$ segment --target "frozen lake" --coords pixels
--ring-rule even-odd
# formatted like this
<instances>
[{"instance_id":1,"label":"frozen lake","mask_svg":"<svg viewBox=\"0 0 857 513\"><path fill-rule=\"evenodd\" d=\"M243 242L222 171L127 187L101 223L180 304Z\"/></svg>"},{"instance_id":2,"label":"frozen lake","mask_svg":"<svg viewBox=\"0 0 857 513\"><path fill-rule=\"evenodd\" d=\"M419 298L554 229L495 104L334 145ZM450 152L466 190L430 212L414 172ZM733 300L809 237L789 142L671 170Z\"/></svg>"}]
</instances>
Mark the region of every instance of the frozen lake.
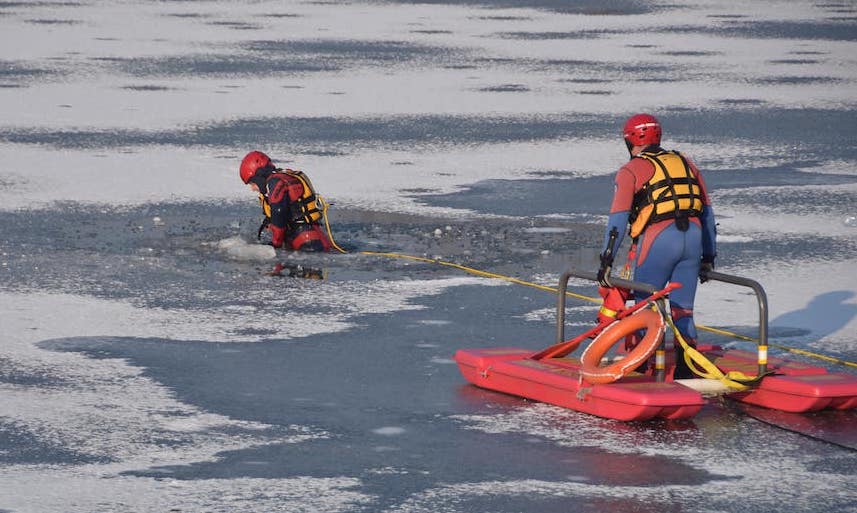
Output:
<instances>
[{"instance_id":1,"label":"frozen lake","mask_svg":"<svg viewBox=\"0 0 857 513\"><path fill-rule=\"evenodd\" d=\"M852 451L768 426L715 399L691 422L619 423L480 390L466 384L451 358L457 348L511 345L539 349L552 343L554 297L546 292L469 275L450 268L355 253L366 249L433 257L552 286L568 265L595 270L615 170L628 158L618 130L629 114L649 110L665 124L665 146L685 151L703 168L720 224L718 270L757 279L768 291L772 342L857 362L857 3L759 0L743 7L728 1L425 1L79 1L0 2L0 414L0 512L591 512L857 512L857 455ZM255 245L259 206L236 176L241 157L252 148L266 151L280 164L303 169L330 202L335 237L352 255L294 255ZM699 289L696 322L754 336L757 313L752 295L711 282ZM570 303L568 330L591 325L595 306ZM595 288L576 283L575 291L595 296Z\"/></svg>"}]
</instances>

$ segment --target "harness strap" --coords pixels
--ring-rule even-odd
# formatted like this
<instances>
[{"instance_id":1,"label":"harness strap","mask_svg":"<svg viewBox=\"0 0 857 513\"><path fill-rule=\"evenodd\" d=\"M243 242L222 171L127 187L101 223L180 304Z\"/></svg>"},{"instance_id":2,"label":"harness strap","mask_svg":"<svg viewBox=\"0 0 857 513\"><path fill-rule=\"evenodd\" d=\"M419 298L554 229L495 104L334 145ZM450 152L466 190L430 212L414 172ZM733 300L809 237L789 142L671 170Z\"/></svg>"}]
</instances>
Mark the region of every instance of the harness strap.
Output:
<instances>
[{"instance_id":1,"label":"harness strap","mask_svg":"<svg viewBox=\"0 0 857 513\"><path fill-rule=\"evenodd\" d=\"M318 221L322 216L322 212L318 206L318 197L312 184L307 176L301 170L284 169L282 172L298 180L303 188L303 196L299 199L293 202L298 207L295 212L292 212L292 221L299 223L312 223Z\"/></svg>"},{"instance_id":2,"label":"harness strap","mask_svg":"<svg viewBox=\"0 0 857 513\"><path fill-rule=\"evenodd\" d=\"M699 182L692 174L688 163L684 156L677 152L669 152L663 151L656 154L644 152L636 156L640 158L644 158L660 169L663 175L663 179L653 182L647 182L638 194L634 202L635 207L632 217L633 223L642 208L651 204L653 211L646 221L646 225L666 219L678 218L699 217L703 211L692 207L696 201L702 202L701 194L694 192L694 188L700 189ZM663 161L658 156L668 154L677 156L681 161L683 168L684 176L676 177L672 176ZM667 192L671 195L666 200L673 202L673 211L658 213L656 206ZM681 202L684 198L690 201L689 209L681 209ZM688 188L686 193L678 193L676 185L684 185ZM654 195L655 191L660 191L657 196Z\"/></svg>"},{"instance_id":3,"label":"harness strap","mask_svg":"<svg viewBox=\"0 0 857 513\"><path fill-rule=\"evenodd\" d=\"M677 192L675 188L675 182L673 178L670 174L665 165L659 158L649 158L649 160L657 164L661 169L665 177L665 181L673 199L674 207L674 212L680 212L680 205ZM687 175L688 171L685 166L685 172Z\"/></svg>"}]
</instances>

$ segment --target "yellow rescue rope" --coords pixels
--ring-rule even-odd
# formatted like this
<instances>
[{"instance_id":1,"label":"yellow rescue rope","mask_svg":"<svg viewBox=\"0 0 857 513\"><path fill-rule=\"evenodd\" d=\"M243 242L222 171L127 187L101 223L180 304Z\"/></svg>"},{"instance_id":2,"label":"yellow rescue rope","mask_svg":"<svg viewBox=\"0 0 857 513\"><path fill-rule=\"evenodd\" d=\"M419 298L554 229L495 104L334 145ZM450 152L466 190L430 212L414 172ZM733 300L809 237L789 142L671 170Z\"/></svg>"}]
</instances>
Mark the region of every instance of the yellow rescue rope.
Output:
<instances>
[{"instance_id":1,"label":"yellow rescue rope","mask_svg":"<svg viewBox=\"0 0 857 513\"><path fill-rule=\"evenodd\" d=\"M329 205L325 199L321 195L317 195L317 201L321 204L322 208L322 216L324 220L326 230L330 241L332 246L341 253L347 253L347 251L338 246L334 240L328 219L327 212Z\"/></svg>"},{"instance_id":2,"label":"yellow rescue rope","mask_svg":"<svg viewBox=\"0 0 857 513\"><path fill-rule=\"evenodd\" d=\"M789 347L774 343L769 342L769 346L777 348L792 353L815 358L834 363L857 368L857 363L801 349ZM757 343L760 341L756 338L747 336L720 329L709 327L702 325L695 325L698 329L721 335L728 336L738 339Z\"/></svg>"},{"instance_id":3,"label":"yellow rescue rope","mask_svg":"<svg viewBox=\"0 0 857 513\"><path fill-rule=\"evenodd\" d=\"M721 382L730 389L740 391L748 389L750 385L760 380L763 376L748 376L738 371L731 371L724 373L709 360L700 352L688 344L675 325L670 315L665 312L661 312L662 316L673 331L675 339L679 342L683 349L685 362L694 374L702 378L707 379L717 380Z\"/></svg>"},{"instance_id":4,"label":"yellow rescue rope","mask_svg":"<svg viewBox=\"0 0 857 513\"><path fill-rule=\"evenodd\" d=\"M410 260L450 267L472 274L483 277L501 280L520 285L526 286L553 293L559 293L557 288L543 285L492 272L485 271L462 265L434 258L428 258L392 252L359 251L359 254ZM842 365L857 368L857 363L813 352L772 343L767 345L786 351ZM759 339L720 329L697 324L696 329L759 344ZM326 229L332 246L341 253L348 253L335 243L327 216L328 203L319 195L319 200L322 205L322 211ZM668 322L675 332L679 341L683 347L692 349L688 352L685 348L685 355L695 353L707 361L703 355L688 345L680 335L671 320L670 315L664 315ZM602 298L587 296L566 291L567 296L597 304L602 303ZM741 380L745 378L751 381L759 378L747 376L730 378L727 373L727 379ZM720 373L720 371L709 362L707 363ZM708 367L701 363L703 370Z\"/></svg>"},{"instance_id":5,"label":"yellow rescue rope","mask_svg":"<svg viewBox=\"0 0 857 513\"><path fill-rule=\"evenodd\" d=\"M454 268L478 276L501 280L538 289L556 294L559 291L553 287L538 284L522 280L508 276L491 272L484 271L463 265L441 260L396 253L386 252L360 251L359 254L379 256L403 259L428 263ZM568 296L583 300L594 300L596 299L567 291Z\"/></svg>"}]
</instances>

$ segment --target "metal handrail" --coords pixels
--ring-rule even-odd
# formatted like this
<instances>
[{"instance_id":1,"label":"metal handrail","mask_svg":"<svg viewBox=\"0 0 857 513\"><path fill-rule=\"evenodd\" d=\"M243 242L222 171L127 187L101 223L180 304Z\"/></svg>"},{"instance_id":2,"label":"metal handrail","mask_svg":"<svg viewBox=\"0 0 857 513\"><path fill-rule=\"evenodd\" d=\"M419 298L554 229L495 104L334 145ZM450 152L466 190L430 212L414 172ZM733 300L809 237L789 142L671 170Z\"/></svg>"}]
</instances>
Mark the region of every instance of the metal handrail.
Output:
<instances>
[{"instance_id":1,"label":"metal handrail","mask_svg":"<svg viewBox=\"0 0 857 513\"><path fill-rule=\"evenodd\" d=\"M570 277L575 277L591 281L597 282L597 277L595 273L577 270L573 268L570 268L560 276L558 288L557 321L557 343L562 342L566 339L564 335L565 313L566 295L568 283ZM611 277L610 282L612 285L630 290L637 290L651 294L656 293L659 289L646 283L636 282L616 277Z\"/></svg>"},{"instance_id":2,"label":"metal handrail","mask_svg":"<svg viewBox=\"0 0 857 513\"><path fill-rule=\"evenodd\" d=\"M762 376L767 373L768 326L768 307L766 294L760 283L750 279L726 274L714 271L701 271L700 276L704 279L723 282L750 288L755 292L759 308L759 330L757 354L758 376Z\"/></svg>"},{"instance_id":3,"label":"metal handrail","mask_svg":"<svg viewBox=\"0 0 857 513\"><path fill-rule=\"evenodd\" d=\"M596 282L598 281L596 273L587 272L570 268L560 276L558 287L557 314L557 343L561 343L565 341L564 329L565 321L565 310L567 286L571 276ZM617 277L611 277L609 283L614 286L634 291L640 291L652 294L659 292L659 289L649 284L624 279ZM657 365L655 377L657 381L664 381L665 377L665 373L662 365ZM659 310L663 316L665 310L664 299L661 298L656 301L659 305ZM665 342L662 338L658 349L662 356L665 349Z\"/></svg>"},{"instance_id":4,"label":"metal handrail","mask_svg":"<svg viewBox=\"0 0 857 513\"><path fill-rule=\"evenodd\" d=\"M722 273L714 271L702 271L700 276L704 279L732 284L749 288L753 290L756 296L759 309L759 330L757 354L758 376L762 376L767 373L768 327L768 308L767 297L762 285L751 279ZM568 282L571 276L597 282L597 275L592 272L587 272L570 268L560 276L558 288L557 313L557 343L563 342L565 338L564 332L566 296ZM659 290L655 287L645 283L637 282L611 276L610 283L618 287L653 294ZM662 300L658 301L663 305Z\"/></svg>"}]
</instances>

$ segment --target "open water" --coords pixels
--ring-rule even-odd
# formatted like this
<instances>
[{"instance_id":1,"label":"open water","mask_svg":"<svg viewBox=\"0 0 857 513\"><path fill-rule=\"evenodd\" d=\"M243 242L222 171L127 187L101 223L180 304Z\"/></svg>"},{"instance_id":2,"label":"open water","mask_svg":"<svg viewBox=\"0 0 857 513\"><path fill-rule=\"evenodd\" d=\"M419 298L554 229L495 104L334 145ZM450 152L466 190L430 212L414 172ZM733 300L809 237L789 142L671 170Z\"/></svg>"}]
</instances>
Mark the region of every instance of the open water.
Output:
<instances>
[{"instance_id":1,"label":"open water","mask_svg":"<svg viewBox=\"0 0 857 513\"><path fill-rule=\"evenodd\" d=\"M759 280L769 293L772 342L857 362L857 171L857 5L853 2L601 1L425 1L80 1L0 2L0 476L0 511L28 513L103 512L808 512L857 512L857 452L761 423L715 398L691 421L620 423L467 386L451 358L457 348L511 345L539 349L552 343L555 298L544 291L473 276L448 267L357 253L366 250L434 257L550 286L568 266L594 270L615 171L627 157L617 130L628 114L651 110L665 124L665 146L686 152L703 168L720 224L718 270ZM333 235L351 254L291 255L255 243L259 206L237 179L237 163L250 148L266 151L282 164L304 169L331 203ZM754 336L755 300L744 291L711 282L699 288L698 322ZM567 332L591 326L595 306L570 303ZM595 296L594 286L575 281L575 291ZM841 373L854 370L808 359ZM714 342L746 347L746 343L710 338Z\"/></svg>"}]
</instances>

